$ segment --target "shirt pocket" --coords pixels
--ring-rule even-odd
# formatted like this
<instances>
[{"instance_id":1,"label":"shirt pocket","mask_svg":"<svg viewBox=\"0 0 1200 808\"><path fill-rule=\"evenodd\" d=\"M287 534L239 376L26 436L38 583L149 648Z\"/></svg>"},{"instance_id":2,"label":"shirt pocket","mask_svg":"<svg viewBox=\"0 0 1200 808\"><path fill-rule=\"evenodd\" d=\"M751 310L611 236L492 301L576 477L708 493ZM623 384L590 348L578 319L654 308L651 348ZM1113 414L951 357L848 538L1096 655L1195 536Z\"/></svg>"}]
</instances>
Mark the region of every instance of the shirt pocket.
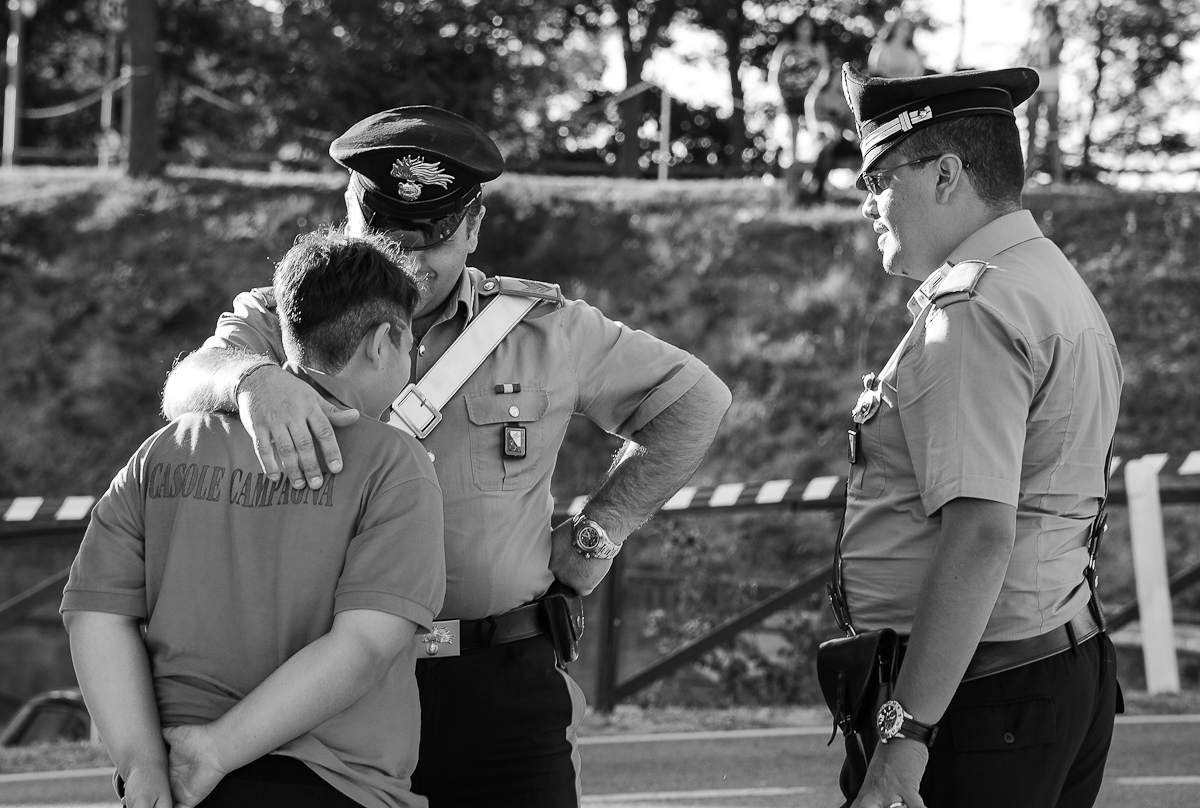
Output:
<instances>
[{"instance_id":1,"label":"shirt pocket","mask_svg":"<svg viewBox=\"0 0 1200 808\"><path fill-rule=\"evenodd\" d=\"M533 388L510 394L481 393L466 395L465 400L470 426L470 443L473 480L477 488L484 491L507 491L528 489L537 481L540 456L544 453L546 437L546 415L549 409L549 397L546 388ZM505 429L509 426L519 426L525 429L525 457L511 457L504 453Z\"/></svg>"},{"instance_id":2,"label":"shirt pocket","mask_svg":"<svg viewBox=\"0 0 1200 808\"><path fill-rule=\"evenodd\" d=\"M1056 731L1056 716L1053 701L1047 695L1001 703L974 705L953 710L947 713L941 724L950 734L954 749L959 752L1000 752L1054 743Z\"/></svg>"}]
</instances>

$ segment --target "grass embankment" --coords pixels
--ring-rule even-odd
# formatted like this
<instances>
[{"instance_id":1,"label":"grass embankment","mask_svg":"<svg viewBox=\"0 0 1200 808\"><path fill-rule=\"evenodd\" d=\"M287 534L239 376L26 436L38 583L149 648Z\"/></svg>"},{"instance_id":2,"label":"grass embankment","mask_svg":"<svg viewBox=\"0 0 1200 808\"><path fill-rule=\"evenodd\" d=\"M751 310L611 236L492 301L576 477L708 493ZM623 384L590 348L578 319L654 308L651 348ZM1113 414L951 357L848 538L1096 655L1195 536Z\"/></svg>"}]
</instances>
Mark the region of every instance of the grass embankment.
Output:
<instances>
[{"instance_id":1,"label":"grass embankment","mask_svg":"<svg viewBox=\"0 0 1200 808\"><path fill-rule=\"evenodd\" d=\"M780 208L776 190L754 183L649 183L514 176L490 185L480 249L472 261L490 273L552 280L618 318L689 349L715 369L734 391L734 404L696 480L705 483L809 477L843 471L846 420L864 372L879 368L906 327L904 303L913 285L881 273L875 238L851 196L809 210ZM145 437L159 426L159 389L175 357L199 345L236 292L269 282L271 270L298 233L341 217L342 176L192 173L145 181L75 170L18 171L0 179L0 496L97 494ZM1108 314L1124 359L1126 382L1117 441L1118 456L1200 450L1200 272L1200 196L1069 188L1031 192L1026 205L1076 265ZM636 568L659 567L678 580L723 574L737 581L747 597L827 563L835 526L827 515L765 513L750 516L654 520L646 533L663 541L636 542L626 561ZM607 465L615 442L588 425L573 425L557 468L555 494L565 497L587 490ZM1102 556L1104 590L1113 606L1132 600L1131 564L1119 509ZM1194 506L1167 509L1168 553L1173 570L1200 557ZM1180 611L1195 610L1200 594L1175 601Z\"/></svg>"}]
</instances>

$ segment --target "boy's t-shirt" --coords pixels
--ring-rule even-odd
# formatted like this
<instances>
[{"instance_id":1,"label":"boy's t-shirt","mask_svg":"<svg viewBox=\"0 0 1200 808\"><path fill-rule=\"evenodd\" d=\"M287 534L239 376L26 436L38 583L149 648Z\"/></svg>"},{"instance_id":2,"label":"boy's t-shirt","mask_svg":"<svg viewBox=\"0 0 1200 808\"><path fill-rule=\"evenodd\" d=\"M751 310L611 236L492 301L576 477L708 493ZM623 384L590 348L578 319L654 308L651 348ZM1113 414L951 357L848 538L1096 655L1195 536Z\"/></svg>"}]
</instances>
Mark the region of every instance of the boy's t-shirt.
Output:
<instances>
[{"instance_id":1,"label":"boy's t-shirt","mask_svg":"<svg viewBox=\"0 0 1200 808\"><path fill-rule=\"evenodd\" d=\"M293 489L285 475L274 485L261 470L249 437L235 416L186 415L154 434L137 451L96 506L64 592L62 611L84 610L142 617L162 725L200 724L219 718L296 652L330 631L335 611L372 609L404 617L427 629L441 607L445 590L442 499L432 462L417 440L366 416L337 432L345 467L318 489ZM334 787L366 806L423 806L427 801L409 791L419 745L419 702L415 679L415 644L409 644L383 679L348 709L277 751L304 761ZM323 374L300 372L328 396L353 407L357 402L343 382Z\"/></svg>"}]
</instances>

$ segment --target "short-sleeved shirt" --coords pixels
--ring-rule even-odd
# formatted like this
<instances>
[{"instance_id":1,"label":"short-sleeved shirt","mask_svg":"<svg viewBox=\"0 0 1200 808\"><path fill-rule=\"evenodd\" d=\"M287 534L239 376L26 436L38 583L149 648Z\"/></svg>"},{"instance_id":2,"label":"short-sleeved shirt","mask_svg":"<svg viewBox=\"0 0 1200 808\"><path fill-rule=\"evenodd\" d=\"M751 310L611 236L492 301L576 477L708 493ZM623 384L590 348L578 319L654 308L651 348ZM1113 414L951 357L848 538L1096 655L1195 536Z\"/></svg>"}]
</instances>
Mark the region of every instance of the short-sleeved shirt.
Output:
<instances>
[{"instance_id":1,"label":"short-sleeved shirt","mask_svg":"<svg viewBox=\"0 0 1200 808\"><path fill-rule=\"evenodd\" d=\"M432 465L416 440L368 418L337 431L347 464L318 490L292 489L286 477L273 484L262 472L248 435L234 416L188 414L151 436L137 451L96 506L65 589L62 609L126 614L143 620L160 718L164 726L206 723L219 718L298 651L330 631L336 611L367 609L398 615L427 628L443 602L445 580L441 497ZM383 679L351 707L277 751L302 760L332 785L366 807L425 806L427 801L408 790L419 747L419 700L415 678L415 644L409 644ZM352 406L357 400L342 380L312 371L306 377L336 400Z\"/></svg>"},{"instance_id":2,"label":"short-sleeved shirt","mask_svg":"<svg viewBox=\"0 0 1200 808\"><path fill-rule=\"evenodd\" d=\"M857 629L892 627L903 633L910 631L916 605L940 533L942 505L961 496L1010 504L1017 509L1016 541L1000 594L982 639L990 642L1037 636L1067 622L1085 606L1090 593L1082 575L1088 560L1086 537L1104 491L1106 459L1116 422L1123 373L1112 333L1095 299L1061 251L1040 232L1030 212L1021 211L996 219L970 236L950 254L948 265L974 258L989 263L970 294L947 295L925 308L904 342L896 369L881 379L882 404L860 428L860 458L851 471L843 548L845 585L851 616ZM923 283L920 292L934 294L941 270Z\"/></svg>"},{"instance_id":3,"label":"short-sleeved shirt","mask_svg":"<svg viewBox=\"0 0 1200 808\"><path fill-rule=\"evenodd\" d=\"M708 371L703 362L644 332L607 319L596 307L571 299L560 308L540 304L507 336L443 408L443 420L423 443L433 456L444 499L448 588L442 618L477 619L507 611L542 596L554 580L549 568L552 509L551 478L570 418L580 413L607 431L628 438L683 395ZM233 312L222 315L205 347L240 347L276 358L283 357L274 300L268 289L239 294ZM454 341L486 300L477 293L484 274L469 267L432 328L413 349L413 378L419 380ZM504 451L504 429L511 425L526 429L526 457L508 457Z\"/></svg>"}]
</instances>

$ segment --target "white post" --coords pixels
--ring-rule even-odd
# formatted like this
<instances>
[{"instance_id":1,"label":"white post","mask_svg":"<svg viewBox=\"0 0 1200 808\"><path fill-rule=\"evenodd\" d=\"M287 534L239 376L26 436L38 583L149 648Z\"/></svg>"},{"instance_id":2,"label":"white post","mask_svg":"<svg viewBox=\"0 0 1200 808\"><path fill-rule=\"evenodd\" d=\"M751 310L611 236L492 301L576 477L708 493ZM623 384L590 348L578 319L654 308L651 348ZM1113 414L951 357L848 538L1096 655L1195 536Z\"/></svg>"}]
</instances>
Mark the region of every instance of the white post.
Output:
<instances>
[{"instance_id":1,"label":"white post","mask_svg":"<svg viewBox=\"0 0 1200 808\"><path fill-rule=\"evenodd\" d=\"M1166 454L1155 454L1128 461L1125 468L1131 540L1147 687L1149 693L1177 693L1180 687L1165 551L1158 474L1167 459Z\"/></svg>"},{"instance_id":2,"label":"white post","mask_svg":"<svg viewBox=\"0 0 1200 808\"><path fill-rule=\"evenodd\" d=\"M658 182L667 182L669 161L671 155L670 144L671 110L671 99L665 88L660 88L661 99L660 120L660 136L659 159L657 174Z\"/></svg>"}]
</instances>

